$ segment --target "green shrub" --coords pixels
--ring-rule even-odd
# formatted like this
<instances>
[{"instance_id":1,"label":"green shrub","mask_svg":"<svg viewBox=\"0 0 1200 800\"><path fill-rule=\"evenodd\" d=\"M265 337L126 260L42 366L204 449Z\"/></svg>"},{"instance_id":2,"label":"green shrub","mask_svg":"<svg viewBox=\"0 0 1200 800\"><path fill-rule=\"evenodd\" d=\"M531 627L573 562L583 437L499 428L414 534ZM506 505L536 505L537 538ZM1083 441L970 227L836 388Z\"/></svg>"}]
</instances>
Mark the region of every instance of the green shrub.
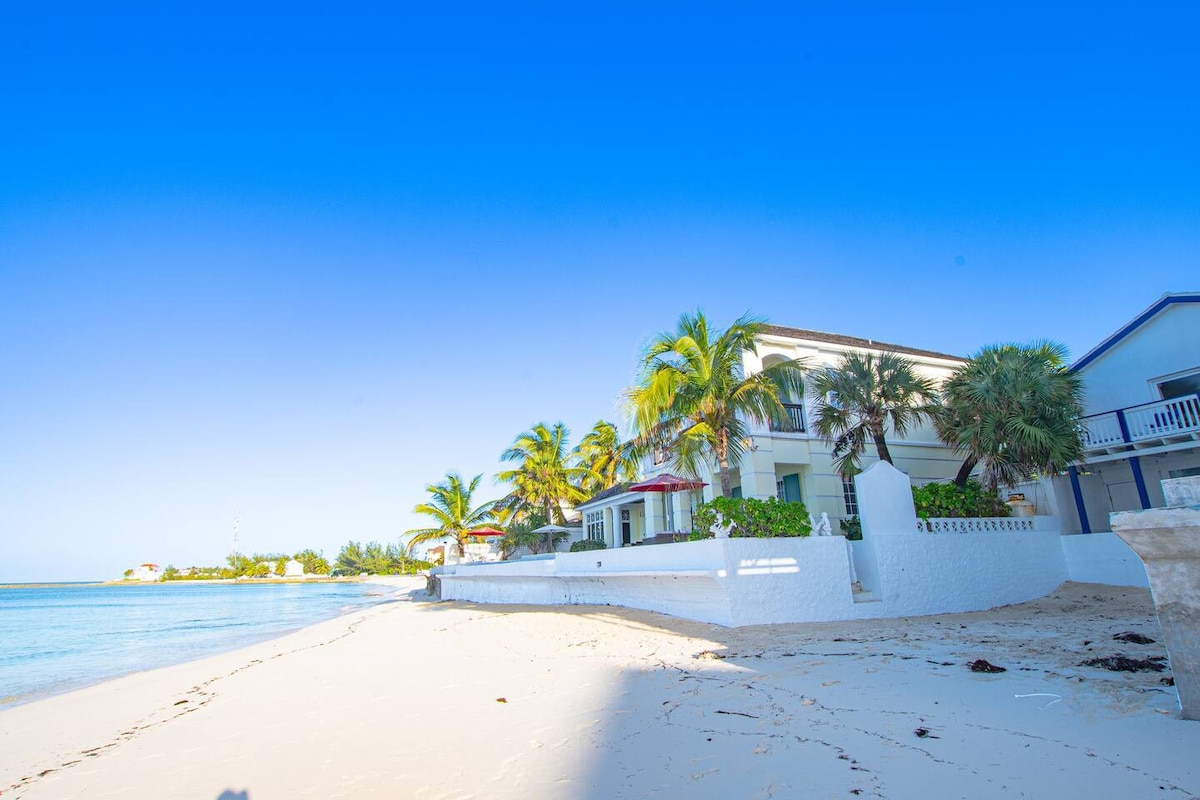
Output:
<instances>
[{"instance_id":1,"label":"green shrub","mask_svg":"<svg viewBox=\"0 0 1200 800\"><path fill-rule=\"evenodd\" d=\"M606 544L602 541L591 539L584 539L571 543L569 550L571 552L582 552L600 550L606 549Z\"/></svg>"},{"instance_id":2,"label":"green shrub","mask_svg":"<svg viewBox=\"0 0 1200 800\"><path fill-rule=\"evenodd\" d=\"M862 540L862 527L860 518L856 515L840 520L840 526L843 534L847 540L857 541Z\"/></svg>"},{"instance_id":3,"label":"green shrub","mask_svg":"<svg viewBox=\"0 0 1200 800\"><path fill-rule=\"evenodd\" d=\"M729 536L742 538L803 537L809 535L812 527L806 507L801 503L783 503L774 498L763 500L748 498L728 498L718 497L696 509L693 519L694 529L692 538L707 538L719 512L727 524L734 524Z\"/></svg>"},{"instance_id":4,"label":"green shrub","mask_svg":"<svg viewBox=\"0 0 1200 800\"><path fill-rule=\"evenodd\" d=\"M959 487L953 483L930 483L923 486L912 488L914 503L917 515L921 519L945 517L961 518L1002 517L1010 516L1010 508L1000 499L997 489L985 490L977 481L968 481L964 487Z\"/></svg>"}]
</instances>

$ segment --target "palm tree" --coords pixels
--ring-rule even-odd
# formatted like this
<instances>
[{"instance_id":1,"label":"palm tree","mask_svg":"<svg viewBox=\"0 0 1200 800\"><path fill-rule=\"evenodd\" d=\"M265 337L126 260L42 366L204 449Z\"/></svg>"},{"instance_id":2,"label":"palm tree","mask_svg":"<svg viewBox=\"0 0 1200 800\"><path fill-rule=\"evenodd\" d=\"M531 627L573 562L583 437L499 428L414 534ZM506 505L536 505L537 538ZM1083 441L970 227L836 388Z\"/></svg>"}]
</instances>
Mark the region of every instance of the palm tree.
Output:
<instances>
[{"instance_id":1,"label":"palm tree","mask_svg":"<svg viewBox=\"0 0 1200 800\"><path fill-rule=\"evenodd\" d=\"M431 518L436 526L406 531L405 535L410 536L407 548L411 555L414 545L449 537L461 558L472 531L485 527L494 520L495 501L486 502L478 506L473 506L473 496L483 476L477 475L466 485L457 473L448 472L444 482L427 486L426 490L431 496L430 501L414 506L414 512Z\"/></svg>"},{"instance_id":2,"label":"palm tree","mask_svg":"<svg viewBox=\"0 0 1200 800\"><path fill-rule=\"evenodd\" d=\"M1079 376L1067 370L1065 346L1044 340L1030 345L1005 344L985 347L954 372L942 388L943 402L935 421L940 438L966 455L955 482L962 487L977 464L982 466L982 480L991 489L1002 483L1010 486L1036 472L1056 473L1084 456L1078 421L1082 415L1082 384Z\"/></svg>"},{"instance_id":3,"label":"palm tree","mask_svg":"<svg viewBox=\"0 0 1200 800\"><path fill-rule=\"evenodd\" d=\"M730 465L740 462L750 421L783 423L786 417L781 398L803 395L802 362L795 359L773 364L750 376L744 375L743 360L746 353L756 354L755 338L763 332L765 321L745 314L723 331L711 331L702 311L682 314L674 331L661 333L652 338L642 358L639 384L628 391L638 435L634 442L641 452L665 446L676 469L690 476L699 477L701 466L716 464L722 497L731 495Z\"/></svg>"},{"instance_id":4,"label":"palm tree","mask_svg":"<svg viewBox=\"0 0 1200 800\"><path fill-rule=\"evenodd\" d=\"M635 480L638 472L638 461L631 442L621 442L618 430L613 423L602 420L596 423L593 428L580 442L573 454L578 465L589 473L583 477L581 487L587 496L591 496L623 482Z\"/></svg>"},{"instance_id":5,"label":"palm tree","mask_svg":"<svg viewBox=\"0 0 1200 800\"><path fill-rule=\"evenodd\" d=\"M522 546L526 547L533 554L540 554L543 548L547 546L547 535L534 531L546 524L544 515L541 511L530 513L527 517L508 526L504 535L499 542L499 547L503 558L507 559ZM551 534L551 546L549 552L553 552L562 542L571 536L566 531Z\"/></svg>"},{"instance_id":6,"label":"palm tree","mask_svg":"<svg viewBox=\"0 0 1200 800\"><path fill-rule=\"evenodd\" d=\"M872 354L847 353L833 366L816 372L812 384L818 396L814 430L833 445L832 455L842 476L851 476L860 471L860 460L869 442L873 442L880 460L893 463L884 432L889 428L897 435L903 436L910 427L931 416L935 392L931 381L918 375L913 362L893 352L884 352L876 356Z\"/></svg>"},{"instance_id":7,"label":"palm tree","mask_svg":"<svg viewBox=\"0 0 1200 800\"><path fill-rule=\"evenodd\" d=\"M536 510L545 514L548 521L565 524L564 504L575 505L588 497L580 485L590 475L586 468L571 464L568 442L569 430L562 422L550 426L540 422L517 437L512 445L501 454L501 461L517 463L516 468L498 473L497 479L512 485L512 491L498 504L508 516L523 517Z\"/></svg>"}]
</instances>

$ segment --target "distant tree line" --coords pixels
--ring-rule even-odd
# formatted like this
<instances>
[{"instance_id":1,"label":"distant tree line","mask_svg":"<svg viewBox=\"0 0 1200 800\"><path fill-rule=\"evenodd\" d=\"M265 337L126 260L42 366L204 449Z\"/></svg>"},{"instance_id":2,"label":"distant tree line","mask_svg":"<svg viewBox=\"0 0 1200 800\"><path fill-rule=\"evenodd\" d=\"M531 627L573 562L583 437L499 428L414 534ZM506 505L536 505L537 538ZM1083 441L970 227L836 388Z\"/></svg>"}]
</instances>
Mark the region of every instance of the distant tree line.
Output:
<instances>
[{"instance_id":1,"label":"distant tree line","mask_svg":"<svg viewBox=\"0 0 1200 800\"><path fill-rule=\"evenodd\" d=\"M352 541L344 545L332 565L321 552L310 549L302 550L291 556L279 553L255 554L248 555L239 553L228 555L224 566L189 567L181 569L171 566L165 568L162 579L168 581L256 578L285 575L288 562L293 559L303 565L305 574L322 576L331 575L359 575L365 573L380 575L415 574L432 566L431 563L409 557L405 548L398 544L383 545L377 542L370 542L365 545Z\"/></svg>"}]
</instances>

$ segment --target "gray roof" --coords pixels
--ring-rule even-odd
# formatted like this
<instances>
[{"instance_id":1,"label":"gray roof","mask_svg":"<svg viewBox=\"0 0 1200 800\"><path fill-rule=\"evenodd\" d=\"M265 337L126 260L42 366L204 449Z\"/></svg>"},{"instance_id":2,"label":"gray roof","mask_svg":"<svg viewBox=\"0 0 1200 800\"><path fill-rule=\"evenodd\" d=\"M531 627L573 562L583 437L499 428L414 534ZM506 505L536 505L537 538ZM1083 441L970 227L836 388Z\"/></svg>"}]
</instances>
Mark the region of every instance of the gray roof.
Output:
<instances>
[{"instance_id":1,"label":"gray roof","mask_svg":"<svg viewBox=\"0 0 1200 800\"><path fill-rule=\"evenodd\" d=\"M613 486L600 492L583 502L576 505L577 508L616 496L628 492L629 487L633 485L632 482L625 482Z\"/></svg>"},{"instance_id":2,"label":"gray roof","mask_svg":"<svg viewBox=\"0 0 1200 800\"><path fill-rule=\"evenodd\" d=\"M772 325L763 326L763 334L789 338L804 339L882 351L960 361L967 360L960 356L933 351L902 346L881 341L811 330Z\"/></svg>"}]
</instances>

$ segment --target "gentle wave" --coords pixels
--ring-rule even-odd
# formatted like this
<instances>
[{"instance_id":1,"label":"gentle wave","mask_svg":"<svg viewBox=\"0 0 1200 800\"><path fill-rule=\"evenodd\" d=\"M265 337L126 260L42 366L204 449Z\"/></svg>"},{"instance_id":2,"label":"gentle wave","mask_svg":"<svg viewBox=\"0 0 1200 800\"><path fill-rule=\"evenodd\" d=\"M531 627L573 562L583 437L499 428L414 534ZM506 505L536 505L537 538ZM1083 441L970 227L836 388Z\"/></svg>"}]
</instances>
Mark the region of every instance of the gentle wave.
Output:
<instances>
[{"instance_id":1,"label":"gentle wave","mask_svg":"<svg viewBox=\"0 0 1200 800\"><path fill-rule=\"evenodd\" d=\"M267 639L366 607L396 599L382 594L377 586L356 583L272 584L202 584L188 583L143 586L47 585L0 588L0 709L136 672L205 657Z\"/></svg>"}]
</instances>

